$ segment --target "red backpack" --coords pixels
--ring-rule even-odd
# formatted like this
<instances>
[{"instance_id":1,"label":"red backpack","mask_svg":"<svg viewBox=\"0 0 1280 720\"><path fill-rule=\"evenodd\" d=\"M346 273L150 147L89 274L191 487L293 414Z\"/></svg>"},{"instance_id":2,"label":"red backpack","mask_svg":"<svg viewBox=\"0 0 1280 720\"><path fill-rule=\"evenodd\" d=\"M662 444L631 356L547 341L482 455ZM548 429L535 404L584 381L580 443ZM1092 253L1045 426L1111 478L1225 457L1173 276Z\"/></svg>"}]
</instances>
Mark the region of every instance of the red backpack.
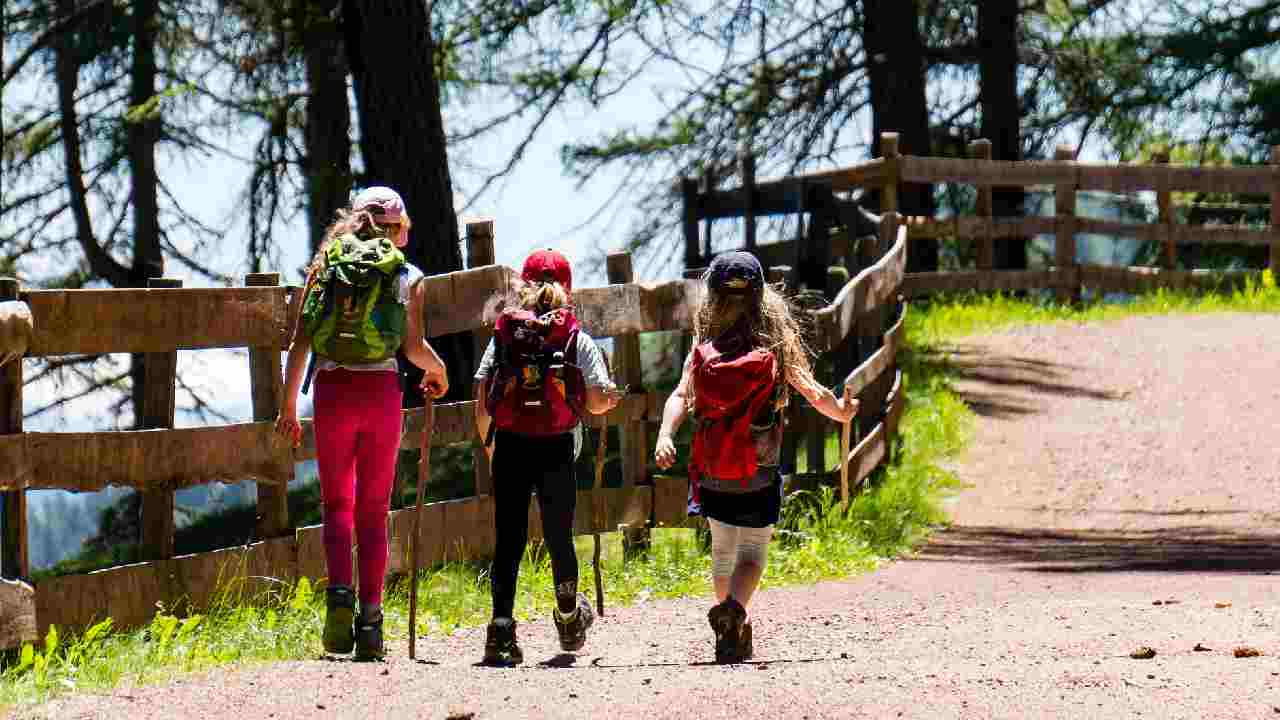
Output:
<instances>
[{"instance_id":1,"label":"red backpack","mask_svg":"<svg viewBox=\"0 0 1280 720\"><path fill-rule=\"evenodd\" d=\"M741 479L744 484L757 473L757 457L752 432L753 421L774 402L777 379L775 354L766 349L735 350L729 347L717 348L714 341L700 343L694 350L691 367L694 396L694 416L696 421L689 471L694 501L697 496L697 478L704 474L723 480Z\"/></svg>"},{"instance_id":2,"label":"red backpack","mask_svg":"<svg viewBox=\"0 0 1280 720\"><path fill-rule=\"evenodd\" d=\"M578 322L568 308L560 308L539 316L528 310L506 310L496 320L494 335L496 365L485 404L492 419L489 441L495 428L527 435L555 435L571 431L581 418L585 403L585 382L577 361Z\"/></svg>"}]
</instances>

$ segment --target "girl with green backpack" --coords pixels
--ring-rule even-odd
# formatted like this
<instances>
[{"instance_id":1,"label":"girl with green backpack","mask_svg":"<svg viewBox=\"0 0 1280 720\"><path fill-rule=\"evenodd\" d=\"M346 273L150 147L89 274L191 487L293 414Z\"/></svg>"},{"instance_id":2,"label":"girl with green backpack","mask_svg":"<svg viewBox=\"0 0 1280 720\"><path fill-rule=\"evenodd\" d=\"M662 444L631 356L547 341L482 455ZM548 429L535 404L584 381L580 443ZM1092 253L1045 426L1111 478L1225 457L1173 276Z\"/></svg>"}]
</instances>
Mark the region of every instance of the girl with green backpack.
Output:
<instances>
[{"instance_id":1,"label":"girl with green backpack","mask_svg":"<svg viewBox=\"0 0 1280 720\"><path fill-rule=\"evenodd\" d=\"M399 194L387 187L371 187L358 194L349 210L341 211L308 269L302 310L288 353L284 394L276 429L298 445L302 433L295 404L309 354L314 365L305 372L308 385L315 370L314 427L323 510L323 535L328 571L327 606L322 644L328 653L354 653L358 659L375 659L384 656L381 603L388 556L387 520L400 442L402 392L396 354L401 349L408 360L425 372L422 389L438 399L448 391L448 379L442 360L424 338L422 272L406 261L401 249L407 243L410 220ZM352 559L353 536L359 551L359 611L356 615Z\"/></svg>"}]
</instances>

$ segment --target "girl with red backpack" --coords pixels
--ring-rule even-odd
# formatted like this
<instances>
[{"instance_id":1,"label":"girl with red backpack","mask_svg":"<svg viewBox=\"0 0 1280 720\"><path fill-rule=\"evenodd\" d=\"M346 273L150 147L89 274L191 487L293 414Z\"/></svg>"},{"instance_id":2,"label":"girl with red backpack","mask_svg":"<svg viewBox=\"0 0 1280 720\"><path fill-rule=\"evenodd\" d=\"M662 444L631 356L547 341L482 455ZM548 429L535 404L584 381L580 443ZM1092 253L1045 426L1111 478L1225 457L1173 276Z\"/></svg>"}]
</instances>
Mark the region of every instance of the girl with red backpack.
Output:
<instances>
[{"instance_id":1,"label":"girl with red backpack","mask_svg":"<svg viewBox=\"0 0 1280 720\"><path fill-rule=\"evenodd\" d=\"M747 251L718 254L704 276L707 293L694 319L695 347L686 360L679 385L666 403L655 451L655 463L662 469L671 468L677 457L672 437L688 415L695 423L690 463L690 513L706 516L712 534L712 574L716 602L707 615L715 637L716 660L734 662L750 658L753 652L749 604L766 566L768 544L781 509L782 491L779 465L782 436L781 412L788 402L788 388L794 388L824 415L842 424L856 414L858 401L839 398L815 379L799 326L785 298L766 283L760 262Z\"/></svg>"},{"instance_id":2,"label":"girl with red backpack","mask_svg":"<svg viewBox=\"0 0 1280 720\"><path fill-rule=\"evenodd\" d=\"M327 603L322 645L328 653L355 653L356 659L377 659L384 655L381 603L388 557L388 515L402 428L402 393L396 350L425 372L421 388L437 399L448 391L447 372L440 358L424 337L422 272L406 261L400 249L406 245L411 222L398 193L387 187L371 187L358 194L349 210L341 211L308 269L302 310L288 352L284 393L276 429L298 445L301 437L296 401L309 354L314 364L305 372L308 385L315 370L314 427L323 510L323 535L328 571ZM355 610L352 558L353 533L359 549L359 615Z\"/></svg>"},{"instance_id":3,"label":"girl with red backpack","mask_svg":"<svg viewBox=\"0 0 1280 720\"><path fill-rule=\"evenodd\" d=\"M537 492L545 544L551 557L556 603L553 617L562 650L573 653L582 647L595 616L586 597L577 591L578 566L573 537L577 487L573 465L582 445L580 418L584 413L603 414L615 407L619 396L611 380L602 354L590 336L579 328L570 303L572 281L569 261L554 249L533 252L524 263L520 287L495 323L494 336L477 369L476 423L491 458L495 509L496 547L490 575L493 615L488 627L483 661L491 665L511 665L523 662L513 614L519 565L528 540L528 509L531 490Z\"/></svg>"}]
</instances>

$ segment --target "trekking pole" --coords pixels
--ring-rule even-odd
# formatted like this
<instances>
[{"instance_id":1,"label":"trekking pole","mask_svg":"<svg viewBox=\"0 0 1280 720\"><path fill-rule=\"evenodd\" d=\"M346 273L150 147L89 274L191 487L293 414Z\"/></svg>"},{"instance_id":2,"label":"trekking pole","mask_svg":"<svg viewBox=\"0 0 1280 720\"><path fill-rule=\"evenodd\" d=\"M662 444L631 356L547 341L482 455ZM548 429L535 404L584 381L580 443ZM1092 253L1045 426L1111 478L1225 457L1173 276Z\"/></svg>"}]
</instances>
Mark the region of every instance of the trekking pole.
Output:
<instances>
[{"instance_id":1,"label":"trekking pole","mask_svg":"<svg viewBox=\"0 0 1280 720\"><path fill-rule=\"evenodd\" d=\"M412 526L412 541L410 547L410 562L411 568L409 622L410 626L409 649L409 658L416 661L416 622L418 578L421 558L420 545L420 526L424 489L429 473L429 464L434 416L433 398L427 392L424 404L424 414L420 461L419 459L415 507Z\"/></svg>"},{"instance_id":2,"label":"trekking pole","mask_svg":"<svg viewBox=\"0 0 1280 720\"><path fill-rule=\"evenodd\" d=\"M842 424L840 450L841 454L840 463L840 478L842 503L847 506L849 502L849 491L848 472L851 432L853 417ZM843 399L846 405L852 400L851 386L845 385L843 392Z\"/></svg>"},{"instance_id":3,"label":"trekking pole","mask_svg":"<svg viewBox=\"0 0 1280 720\"><path fill-rule=\"evenodd\" d=\"M600 562L601 558L601 540L599 531L593 528L593 571L596 597L597 615L603 617L604 613L603 596L603 585ZM607 438L607 423L599 429L599 439L595 463L595 488L600 489L603 484L603 476Z\"/></svg>"}]
</instances>

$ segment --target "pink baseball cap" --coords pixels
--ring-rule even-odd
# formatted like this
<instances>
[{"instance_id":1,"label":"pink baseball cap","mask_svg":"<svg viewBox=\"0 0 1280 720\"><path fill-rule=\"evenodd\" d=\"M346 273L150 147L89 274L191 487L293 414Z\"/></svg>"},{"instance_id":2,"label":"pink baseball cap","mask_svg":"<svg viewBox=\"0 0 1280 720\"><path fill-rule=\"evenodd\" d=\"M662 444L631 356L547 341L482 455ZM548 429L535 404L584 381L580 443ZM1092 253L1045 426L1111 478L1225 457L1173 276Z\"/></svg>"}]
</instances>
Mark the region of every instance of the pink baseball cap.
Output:
<instances>
[{"instance_id":1,"label":"pink baseball cap","mask_svg":"<svg viewBox=\"0 0 1280 720\"><path fill-rule=\"evenodd\" d=\"M360 191L353 202L352 209L356 211L364 210L370 212L376 222L383 224L393 224L402 222L402 217L405 213L403 200L399 194L391 188L383 186L373 186Z\"/></svg>"}]
</instances>

